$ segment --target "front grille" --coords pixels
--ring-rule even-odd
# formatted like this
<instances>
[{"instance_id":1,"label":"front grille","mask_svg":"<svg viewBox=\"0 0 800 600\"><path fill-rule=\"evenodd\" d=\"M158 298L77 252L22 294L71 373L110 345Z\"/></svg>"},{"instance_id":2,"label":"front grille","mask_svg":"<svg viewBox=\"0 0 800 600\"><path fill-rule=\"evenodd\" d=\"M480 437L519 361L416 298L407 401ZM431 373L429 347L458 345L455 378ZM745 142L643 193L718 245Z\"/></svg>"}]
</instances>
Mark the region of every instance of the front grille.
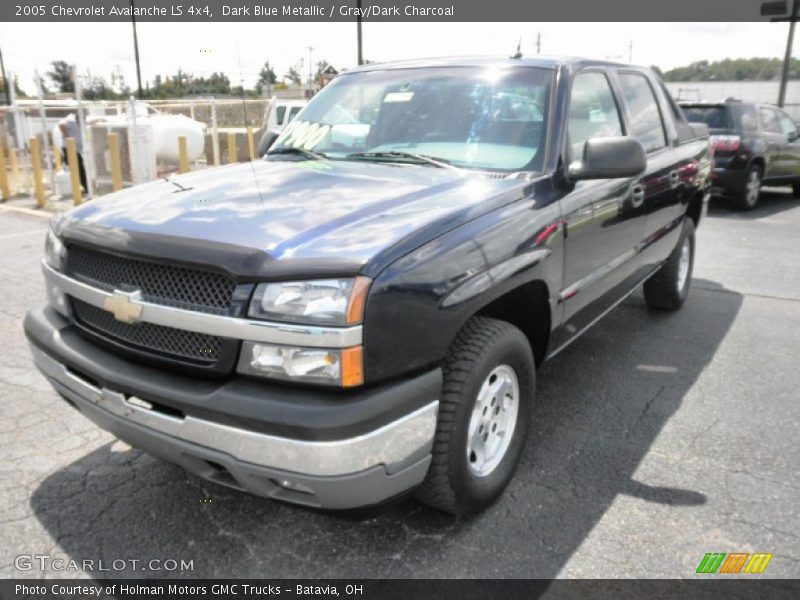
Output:
<instances>
[{"instance_id":1,"label":"front grille","mask_svg":"<svg viewBox=\"0 0 800 600\"><path fill-rule=\"evenodd\" d=\"M91 331L102 335L141 351L152 353L160 353L168 356L203 364L211 364L219 361L222 339L211 335L172 328L143 322L130 324L119 321L110 313L73 297L73 308L77 321Z\"/></svg>"},{"instance_id":2,"label":"front grille","mask_svg":"<svg viewBox=\"0 0 800 600\"><path fill-rule=\"evenodd\" d=\"M149 260L129 258L77 246L71 246L68 251L67 270L70 275L88 284L109 291L116 289L127 291L140 290L143 300L164 305L217 314L226 314L231 303L236 283L226 275L194 268L169 265Z\"/></svg>"}]
</instances>

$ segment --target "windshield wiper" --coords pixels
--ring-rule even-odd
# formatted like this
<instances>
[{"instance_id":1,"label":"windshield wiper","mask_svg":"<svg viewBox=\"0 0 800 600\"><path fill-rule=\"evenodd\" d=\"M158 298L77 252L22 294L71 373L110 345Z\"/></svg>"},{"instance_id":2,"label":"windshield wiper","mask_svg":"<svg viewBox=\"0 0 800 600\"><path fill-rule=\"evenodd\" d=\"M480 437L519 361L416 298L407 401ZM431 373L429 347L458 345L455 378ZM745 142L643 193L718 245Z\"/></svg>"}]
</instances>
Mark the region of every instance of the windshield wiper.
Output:
<instances>
[{"instance_id":1,"label":"windshield wiper","mask_svg":"<svg viewBox=\"0 0 800 600\"><path fill-rule=\"evenodd\" d=\"M266 156L281 155L300 155L315 160L319 160L327 158L326 154L299 147L282 147L271 150L266 153Z\"/></svg>"},{"instance_id":2,"label":"windshield wiper","mask_svg":"<svg viewBox=\"0 0 800 600\"><path fill-rule=\"evenodd\" d=\"M461 170L446 159L420 154L402 151L391 150L391 151L360 152L348 154L346 158L408 158L412 159L441 168L446 168L450 169Z\"/></svg>"}]
</instances>

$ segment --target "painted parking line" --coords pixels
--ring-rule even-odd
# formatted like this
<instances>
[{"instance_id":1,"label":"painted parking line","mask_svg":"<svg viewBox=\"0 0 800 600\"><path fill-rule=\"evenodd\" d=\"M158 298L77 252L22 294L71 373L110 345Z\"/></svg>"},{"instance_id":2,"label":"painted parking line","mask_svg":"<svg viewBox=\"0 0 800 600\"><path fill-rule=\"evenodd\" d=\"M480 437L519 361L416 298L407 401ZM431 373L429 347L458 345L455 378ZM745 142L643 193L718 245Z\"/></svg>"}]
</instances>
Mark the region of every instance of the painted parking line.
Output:
<instances>
[{"instance_id":1,"label":"painted parking line","mask_svg":"<svg viewBox=\"0 0 800 600\"><path fill-rule=\"evenodd\" d=\"M22 207L12 206L0 206L0 212L5 212L23 214L34 216L41 218L49 219L53 217L54 213L45 211L26 208Z\"/></svg>"},{"instance_id":2,"label":"painted parking line","mask_svg":"<svg viewBox=\"0 0 800 600\"><path fill-rule=\"evenodd\" d=\"M12 238L46 233L49 230L45 229L35 229L37 230L32 230L3 235L0 235L0 240L4 240Z\"/></svg>"}]
</instances>

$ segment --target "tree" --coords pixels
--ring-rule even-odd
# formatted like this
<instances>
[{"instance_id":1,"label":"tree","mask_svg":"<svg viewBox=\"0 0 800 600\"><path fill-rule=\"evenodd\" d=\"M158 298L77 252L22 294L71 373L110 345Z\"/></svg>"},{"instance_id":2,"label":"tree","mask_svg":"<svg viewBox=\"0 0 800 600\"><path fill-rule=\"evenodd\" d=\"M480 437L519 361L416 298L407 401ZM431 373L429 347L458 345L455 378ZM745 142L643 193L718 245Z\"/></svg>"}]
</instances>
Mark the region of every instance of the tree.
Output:
<instances>
[{"instance_id":1,"label":"tree","mask_svg":"<svg viewBox=\"0 0 800 600\"><path fill-rule=\"evenodd\" d=\"M674 82L709 81L741 81L745 80L762 81L776 80L780 78L782 66L782 60L777 58L761 58L756 57L743 59L727 59L711 62L704 60L693 62L686 66L675 68L664 72L664 80ZM790 79L797 79L800 72L800 60L792 59L790 66Z\"/></svg>"},{"instance_id":2,"label":"tree","mask_svg":"<svg viewBox=\"0 0 800 600\"><path fill-rule=\"evenodd\" d=\"M51 70L46 73L46 74L54 84L59 92L66 93L74 93L75 90L72 69L69 64L64 61L51 61Z\"/></svg>"},{"instance_id":3,"label":"tree","mask_svg":"<svg viewBox=\"0 0 800 600\"><path fill-rule=\"evenodd\" d=\"M267 60L259 73L259 77L256 85L260 88L266 86L271 86L277 82L277 77L273 69Z\"/></svg>"},{"instance_id":4,"label":"tree","mask_svg":"<svg viewBox=\"0 0 800 600\"><path fill-rule=\"evenodd\" d=\"M302 80L302 77L295 67L291 67L285 76L285 78L290 80L293 83L297 85L301 84Z\"/></svg>"},{"instance_id":5,"label":"tree","mask_svg":"<svg viewBox=\"0 0 800 600\"><path fill-rule=\"evenodd\" d=\"M14 75L14 92L18 98L26 98L27 96L23 90L19 87L19 83L18 76ZM0 96L4 102L5 97L6 87L6 82L4 78L0 78Z\"/></svg>"}]
</instances>

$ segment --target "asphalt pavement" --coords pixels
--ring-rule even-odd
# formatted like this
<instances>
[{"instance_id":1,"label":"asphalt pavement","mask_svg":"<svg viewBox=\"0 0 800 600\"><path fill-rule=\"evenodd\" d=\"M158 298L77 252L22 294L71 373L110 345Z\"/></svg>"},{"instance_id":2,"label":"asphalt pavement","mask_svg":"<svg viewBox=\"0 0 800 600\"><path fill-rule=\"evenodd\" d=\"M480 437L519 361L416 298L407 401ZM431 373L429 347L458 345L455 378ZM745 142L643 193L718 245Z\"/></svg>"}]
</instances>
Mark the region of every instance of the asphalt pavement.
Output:
<instances>
[{"instance_id":1,"label":"asphalt pavement","mask_svg":"<svg viewBox=\"0 0 800 600\"><path fill-rule=\"evenodd\" d=\"M157 577L691 577L707 552L766 552L775 554L762 577L800 577L800 366L800 200L781 190L767 193L756 211L740 214L715 201L699 232L693 287L682 310L668 314L648 311L638 291L540 371L531 435L517 473L505 495L485 513L463 519L443 515L409 500L367 513L331 514L280 504L212 484L134 450L100 430L58 398L33 367L20 323L27 308L45 300L39 265L47 220L0 207L0 534L0 577L112 576ZM59 571L49 559L84 561L93 561L91 570ZM48 556L44 571L23 557L35 554ZM191 562L191 569L167 571L168 560ZM98 572L116 561L127 561L121 570Z\"/></svg>"}]
</instances>

